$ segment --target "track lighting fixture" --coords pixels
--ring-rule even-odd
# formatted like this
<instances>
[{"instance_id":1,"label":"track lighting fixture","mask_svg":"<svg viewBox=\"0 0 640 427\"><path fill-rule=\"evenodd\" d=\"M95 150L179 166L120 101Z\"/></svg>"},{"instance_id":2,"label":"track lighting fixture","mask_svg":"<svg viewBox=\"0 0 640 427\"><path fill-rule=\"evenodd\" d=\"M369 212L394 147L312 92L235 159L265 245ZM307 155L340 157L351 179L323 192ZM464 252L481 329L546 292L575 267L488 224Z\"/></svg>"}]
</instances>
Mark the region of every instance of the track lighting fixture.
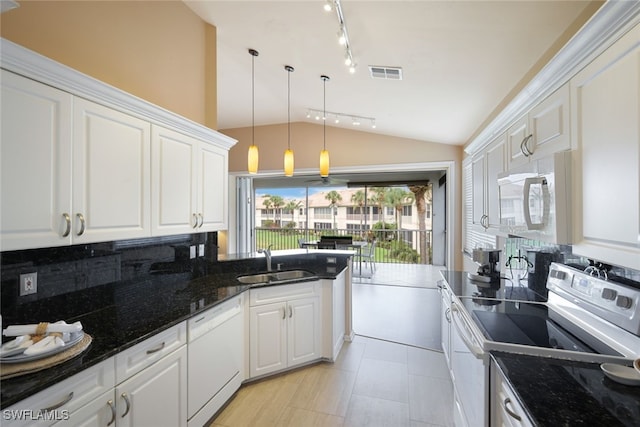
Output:
<instances>
[{"instance_id":1,"label":"track lighting fixture","mask_svg":"<svg viewBox=\"0 0 640 427\"><path fill-rule=\"evenodd\" d=\"M344 121L346 123L350 122L353 126L357 126L363 123L369 123L372 129L376 129L376 119L372 117L367 117L356 115L344 113L328 111L324 111L313 109L308 109L306 117L308 118L315 117L315 120L319 120L324 117L325 118L331 120L336 124L338 124Z\"/></svg>"},{"instance_id":2,"label":"track lighting fixture","mask_svg":"<svg viewBox=\"0 0 640 427\"><path fill-rule=\"evenodd\" d=\"M339 44L345 48L345 65L349 68L349 72L353 74L356 70L356 65L353 56L346 23L340 0L327 0L324 6L325 11L329 12L333 8L335 8L339 26L339 30L337 34Z\"/></svg>"}]
</instances>

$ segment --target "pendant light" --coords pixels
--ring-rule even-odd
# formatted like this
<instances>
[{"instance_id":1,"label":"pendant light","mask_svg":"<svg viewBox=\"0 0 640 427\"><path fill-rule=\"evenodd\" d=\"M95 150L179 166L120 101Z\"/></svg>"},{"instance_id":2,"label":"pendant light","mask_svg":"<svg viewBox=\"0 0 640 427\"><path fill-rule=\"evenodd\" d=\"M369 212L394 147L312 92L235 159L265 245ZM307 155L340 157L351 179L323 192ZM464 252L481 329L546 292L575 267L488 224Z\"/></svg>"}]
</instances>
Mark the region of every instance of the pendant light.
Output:
<instances>
[{"instance_id":1,"label":"pendant light","mask_svg":"<svg viewBox=\"0 0 640 427\"><path fill-rule=\"evenodd\" d=\"M255 84L254 63L255 59L259 54L259 52L253 49L249 49L248 51L252 56L252 135L251 144L248 151L248 172L251 174L256 174L258 170L259 157L258 152L258 147L254 144L255 132L255 125L254 121L255 111L255 92L254 88Z\"/></svg>"},{"instance_id":2,"label":"pendant light","mask_svg":"<svg viewBox=\"0 0 640 427\"><path fill-rule=\"evenodd\" d=\"M293 176L294 170L294 154L291 148L290 139L290 129L291 125L290 120L290 78L291 74L294 70L294 68L286 64L284 68L288 73L288 112L288 144L284 154L284 172L285 176L289 177Z\"/></svg>"},{"instance_id":3,"label":"pendant light","mask_svg":"<svg viewBox=\"0 0 640 427\"><path fill-rule=\"evenodd\" d=\"M321 150L319 168L321 177L328 177L330 164L329 159L329 153L326 149L326 83L330 78L325 75L321 75L321 79L323 80L323 149Z\"/></svg>"}]
</instances>

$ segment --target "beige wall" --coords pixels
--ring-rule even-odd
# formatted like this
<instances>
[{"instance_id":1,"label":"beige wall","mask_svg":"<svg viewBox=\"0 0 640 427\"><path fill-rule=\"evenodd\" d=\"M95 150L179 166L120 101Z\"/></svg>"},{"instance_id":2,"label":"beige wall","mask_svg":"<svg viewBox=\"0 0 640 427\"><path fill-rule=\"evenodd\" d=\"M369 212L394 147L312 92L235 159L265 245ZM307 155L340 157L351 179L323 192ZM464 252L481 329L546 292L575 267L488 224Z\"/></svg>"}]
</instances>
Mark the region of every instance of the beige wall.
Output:
<instances>
[{"instance_id":1,"label":"beige wall","mask_svg":"<svg viewBox=\"0 0 640 427\"><path fill-rule=\"evenodd\" d=\"M164 108L211 128L217 128L215 56L216 36L215 28L205 23L181 1L22 1L19 8L0 14L0 36Z\"/></svg>"},{"instance_id":2,"label":"beige wall","mask_svg":"<svg viewBox=\"0 0 640 427\"><path fill-rule=\"evenodd\" d=\"M346 167L387 164L451 161L460 162L463 154L462 147L388 136L327 126L326 131L326 147L330 153L331 167ZM318 168L319 154L323 144L323 126L312 123L298 122L291 124L291 145L295 155L295 164L298 169ZM255 143L258 147L260 155L259 170L283 170L283 155L287 145L287 124L260 126L255 128ZM246 172L247 164L247 151L251 141L251 127L246 128L224 129L221 132L239 141L231 150L229 156L229 172Z\"/></svg>"}]
</instances>

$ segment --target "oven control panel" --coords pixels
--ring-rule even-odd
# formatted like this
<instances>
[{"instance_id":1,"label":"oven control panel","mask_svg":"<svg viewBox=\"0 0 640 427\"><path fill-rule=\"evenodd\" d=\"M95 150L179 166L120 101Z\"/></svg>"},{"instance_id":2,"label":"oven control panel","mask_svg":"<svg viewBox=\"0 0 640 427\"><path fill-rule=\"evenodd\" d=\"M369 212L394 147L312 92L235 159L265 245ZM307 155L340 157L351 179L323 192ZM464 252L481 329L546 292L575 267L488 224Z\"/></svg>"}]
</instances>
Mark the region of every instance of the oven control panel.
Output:
<instances>
[{"instance_id":1,"label":"oven control panel","mask_svg":"<svg viewBox=\"0 0 640 427\"><path fill-rule=\"evenodd\" d=\"M640 336L640 290L590 275L562 264L552 263L549 270L547 285L548 290L557 294L587 310L635 334Z\"/></svg>"}]
</instances>

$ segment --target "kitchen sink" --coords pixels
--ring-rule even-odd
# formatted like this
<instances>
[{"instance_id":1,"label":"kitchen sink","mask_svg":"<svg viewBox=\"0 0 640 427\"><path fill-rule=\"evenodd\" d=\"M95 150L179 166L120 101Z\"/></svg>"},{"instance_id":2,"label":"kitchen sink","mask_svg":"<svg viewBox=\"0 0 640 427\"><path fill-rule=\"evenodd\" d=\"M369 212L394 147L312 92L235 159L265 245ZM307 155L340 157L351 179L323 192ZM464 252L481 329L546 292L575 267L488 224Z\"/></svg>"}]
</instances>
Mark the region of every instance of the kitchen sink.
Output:
<instances>
[{"instance_id":1,"label":"kitchen sink","mask_svg":"<svg viewBox=\"0 0 640 427\"><path fill-rule=\"evenodd\" d=\"M254 285L279 284L296 281L304 279L315 279L318 277L315 273L305 270L287 270L285 271L281 271L262 273L244 275L236 277L238 281L244 284Z\"/></svg>"}]
</instances>

